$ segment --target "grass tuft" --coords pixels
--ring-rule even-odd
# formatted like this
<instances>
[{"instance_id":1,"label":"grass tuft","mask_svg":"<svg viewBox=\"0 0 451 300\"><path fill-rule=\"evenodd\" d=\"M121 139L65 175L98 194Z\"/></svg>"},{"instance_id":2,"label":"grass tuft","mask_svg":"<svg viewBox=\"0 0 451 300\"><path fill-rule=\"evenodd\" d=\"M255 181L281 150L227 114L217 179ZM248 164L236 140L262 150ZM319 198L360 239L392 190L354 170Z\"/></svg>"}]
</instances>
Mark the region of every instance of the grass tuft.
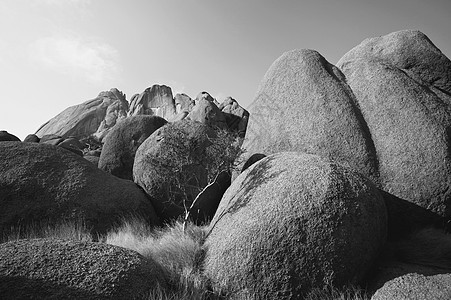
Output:
<instances>
[{"instance_id":1,"label":"grass tuft","mask_svg":"<svg viewBox=\"0 0 451 300\"><path fill-rule=\"evenodd\" d=\"M157 263L163 271L169 285L168 289L158 286L147 294L146 299L159 300L213 300L218 299L250 300L259 298L254 295L228 295L220 291L213 291L208 280L202 273L203 269L204 251L203 244L207 234L207 227L200 227L190 223L183 228L183 223L178 221L161 228L152 228L145 222L137 218L123 220L120 226L101 237L92 237L88 228L80 221L75 222L69 221L53 225L35 225L22 228L12 228L10 233L4 236L1 242L11 241L20 239L43 238L55 238L82 241L102 242L136 251L145 257ZM329 288L313 290L305 299L310 300L330 299L337 300L366 300L370 298L364 291L354 287L348 287L341 289Z\"/></svg>"},{"instance_id":2,"label":"grass tuft","mask_svg":"<svg viewBox=\"0 0 451 300\"><path fill-rule=\"evenodd\" d=\"M109 244L131 249L136 251L145 257L150 259L159 264L164 272L170 286L170 291L153 291L149 299L202 299L211 298L208 282L202 274L202 264L204 255L203 244L206 233L205 227L199 227L193 224L188 224L184 231L182 222L175 222L161 229L153 230L138 219L133 219L124 221L123 225L107 234L105 242Z\"/></svg>"},{"instance_id":3,"label":"grass tuft","mask_svg":"<svg viewBox=\"0 0 451 300\"><path fill-rule=\"evenodd\" d=\"M64 239L78 241L94 241L95 239L91 234L84 221L82 220L71 220L69 221L65 221L54 224L50 224L45 222L39 223L35 223L25 226L17 226L11 227L9 231L3 234L0 238L0 243L23 239L46 238Z\"/></svg>"}]
</instances>

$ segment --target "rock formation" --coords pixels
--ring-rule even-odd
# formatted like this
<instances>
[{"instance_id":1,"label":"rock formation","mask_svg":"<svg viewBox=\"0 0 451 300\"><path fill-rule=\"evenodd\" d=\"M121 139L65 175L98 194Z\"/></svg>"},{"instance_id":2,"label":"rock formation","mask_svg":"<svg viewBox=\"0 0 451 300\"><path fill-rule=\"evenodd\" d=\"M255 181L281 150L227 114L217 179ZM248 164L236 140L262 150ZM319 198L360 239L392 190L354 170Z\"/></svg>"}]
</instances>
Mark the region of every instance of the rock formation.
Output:
<instances>
[{"instance_id":1,"label":"rock formation","mask_svg":"<svg viewBox=\"0 0 451 300\"><path fill-rule=\"evenodd\" d=\"M176 114L179 114L183 112L188 112L188 113L193 109L191 108L195 105L195 101L192 99L187 95L182 93L183 94L176 94L174 98L174 100L176 108Z\"/></svg>"},{"instance_id":2,"label":"rock formation","mask_svg":"<svg viewBox=\"0 0 451 300\"><path fill-rule=\"evenodd\" d=\"M97 132L101 124L103 124L102 131L106 130L114 125L117 118L121 118L126 116L126 112L128 108L128 103L125 99L125 95L116 89L111 89L110 91L102 92L95 98L78 105L73 106L68 108L44 124L37 130L36 135L41 137L47 134L53 134L65 137L73 136L77 138L83 138L91 135Z\"/></svg>"},{"instance_id":3,"label":"rock formation","mask_svg":"<svg viewBox=\"0 0 451 300\"><path fill-rule=\"evenodd\" d=\"M361 281L376 258L385 242L386 232L386 209L381 195L378 190L368 179L356 172L318 156L291 152L273 154L262 159L243 172L232 184L223 197L215 215L210 224L210 233L206 240L206 249L205 272L216 288L242 296L251 296L256 299L300 299L313 288L321 288L328 285L340 286Z\"/></svg>"},{"instance_id":4,"label":"rock formation","mask_svg":"<svg viewBox=\"0 0 451 300\"><path fill-rule=\"evenodd\" d=\"M238 133L241 138L245 137L249 116L249 112L239 105L237 101L231 97L227 97L218 107L224 115L226 120L227 126L230 130Z\"/></svg>"},{"instance_id":5,"label":"rock formation","mask_svg":"<svg viewBox=\"0 0 451 300\"><path fill-rule=\"evenodd\" d=\"M282 151L296 151L316 154L321 156L339 161L361 172L372 179L377 178L377 165L374 148L363 118L356 105L355 97L347 84L344 76L339 69L327 62L318 52L311 50L294 50L285 53L275 61L264 76L254 101L249 108L250 116L246 139L243 146L250 155L254 153L272 154Z\"/></svg>"},{"instance_id":6,"label":"rock formation","mask_svg":"<svg viewBox=\"0 0 451 300\"><path fill-rule=\"evenodd\" d=\"M16 141L20 142L21 140L16 136L7 132L7 131L2 130L1 132L0 130L0 142L9 141Z\"/></svg>"},{"instance_id":7,"label":"rock formation","mask_svg":"<svg viewBox=\"0 0 451 300\"><path fill-rule=\"evenodd\" d=\"M406 300L404 299L415 300L431 299L438 300L446 300L451 299L451 274L440 274L429 276L425 276L420 274L412 273L394 279L388 282L374 294L371 300Z\"/></svg>"},{"instance_id":8,"label":"rock formation","mask_svg":"<svg viewBox=\"0 0 451 300\"><path fill-rule=\"evenodd\" d=\"M167 120L172 119L176 114L176 110L175 103L173 97L171 88L167 86L163 85L153 85L152 87L148 88L138 96L133 96L131 100L128 116L141 115L153 115L161 117Z\"/></svg>"},{"instance_id":9,"label":"rock formation","mask_svg":"<svg viewBox=\"0 0 451 300\"><path fill-rule=\"evenodd\" d=\"M451 61L439 51L425 35L417 31L406 30L375 38L367 39L344 55L337 64L346 76L347 80L355 95L360 110L368 127L376 152L378 178L374 180L386 191L398 197L412 202L446 216L451 216L451 158L449 154L451 150L451 142L449 133L451 129Z\"/></svg>"},{"instance_id":10,"label":"rock formation","mask_svg":"<svg viewBox=\"0 0 451 300\"><path fill-rule=\"evenodd\" d=\"M175 219L185 213L185 205L188 209L196 196L208 183L208 171L204 163L206 149L211 143L209 139L214 137L214 132L207 126L201 123L189 120L184 120L168 124L158 129L145 140L137 150L133 167L133 173L134 181L145 190L150 197L158 215L164 220Z\"/></svg>"},{"instance_id":11,"label":"rock formation","mask_svg":"<svg viewBox=\"0 0 451 300\"><path fill-rule=\"evenodd\" d=\"M362 173L385 191L398 197L412 202L447 217L451 217L451 195L449 191L451 183L450 133L451 127L451 62L430 41L425 35L417 31L401 31L385 36L366 40L343 56L337 65L341 70L330 64L317 52L310 50L294 50L286 53L276 60L265 75L254 101L250 107L250 117L245 146L249 155L256 153L270 154L282 151L297 151L312 153L338 161Z\"/></svg>"},{"instance_id":12,"label":"rock formation","mask_svg":"<svg viewBox=\"0 0 451 300\"><path fill-rule=\"evenodd\" d=\"M164 286L166 285L161 269L156 263L130 250L101 243L72 241L53 239L33 239L29 240L21 240L0 244L0 293L4 299L143 299L154 289L159 285Z\"/></svg>"},{"instance_id":13,"label":"rock formation","mask_svg":"<svg viewBox=\"0 0 451 300\"><path fill-rule=\"evenodd\" d=\"M225 116L213 101L202 98L199 99L196 99L195 105L190 112L186 117L186 119L197 121L208 126L215 128L227 129L227 125Z\"/></svg>"},{"instance_id":14,"label":"rock formation","mask_svg":"<svg viewBox=\"0 0 451 300\"><path fill-rule=\"evenodd\" d=\"M114 127L104 140L104 143L98 164L99 168L111 174L124 179L133 180L133 176L132 171L136 152L138 148L153 132L167 123L166 119L156 116L138 115L136 116L132 116L125 119Z\"/></svg>"},{"instance_id":15,"label":"rock formation","mask_svg":"<svg viewBox=\"0 0 451 300\"><path fill-rule=\"evenodd\" d=\"M137 215L141 216L151 224L159 224L158 219L149 200L141 190L132 182L120 179L102 171L81 157L73 154L59 147L43 144L30 143L2 142L0 146L0 209L0 233L17 226L24 228L33 224L57 223L63 220L70 220L77 221L81 218L95 232L105 232L118 222L122 216Z\"/></svg>"}]
</instances>

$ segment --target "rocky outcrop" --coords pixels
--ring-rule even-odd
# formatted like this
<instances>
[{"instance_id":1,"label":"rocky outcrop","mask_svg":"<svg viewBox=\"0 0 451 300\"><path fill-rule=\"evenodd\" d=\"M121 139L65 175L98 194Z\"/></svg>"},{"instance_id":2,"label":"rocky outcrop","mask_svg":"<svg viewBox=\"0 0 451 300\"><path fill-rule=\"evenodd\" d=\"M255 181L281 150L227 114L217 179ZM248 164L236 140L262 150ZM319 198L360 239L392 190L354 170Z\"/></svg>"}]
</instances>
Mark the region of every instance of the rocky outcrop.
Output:
<instances>
[{"instance_id":1,"label":"rocky outcrop","mask_svg":"<svg viewBox=\"0 0 451 300\"><path fill-rule=\"evenodd\" d=\"M188 112L188 113L193 109L191 108L195 105L195 101L192 99L187 95L182 93L183 94L176 94L174 98L174 100L176 108L176 114L179 114L183 112Z\"/></svg>"},{"instance_id":2,"label":"rocky outcrop","mask_svg":"<svg viewBox=\"0 0 451 300\"><path fill-rule=\"evenodd\" d=\"M125 95L122 95L121 100L123 101L116 101L108 106L104 119L100 124L97 131L92 135L100 141L104 140L103 139L118 122L126 118L128 110L129 110L128 103L125 99Z\"/></svg>"},{"instance_id":3,"label":"rocky outcrop","mask_svg":"<svg viewBox=\"0 0 451 300\"><path fill-rule=\"evenodd\" d=\"M205 264L205 273L216 288L240 296L251 296L257 299L299 299L312 288L321 288L328 285L339 286L360 281L372 265L385 241L386 231L386 209L381 195L376 187L362 175L345 167L314 155L291 152L284 152L266 157L251 166L234 181L223 197L214 218L210 224L210 232L205 244L207 250Z\"/></svg>"},{"instance_id":4,"label":"rocky outcrop","mask_svg":"<svg viewBox=\"0 0 451 300\"><path fill-rule=\"evenodd\" d=\"M135 116L132 116L122 121L114 127L104 140L104 143L98 164L99 168L111 174L124 179L133 180L133 176L132 172L135 155L138 148L153 132L167 123L167 121L161 117L144 115L139 115Z\"/></svg>"},{"instance_id":5,"label":"rocky outcrop","mask_svg":"<svg viewBox=\"0 0 451 300\"><path fill-rule=\"evenodd\" d=\"M249 116L249 112L239 105L237 101L231 97L227 97L218 107L224 115L226 120L227 126L231 131L237 132L240 137L243 138L245 137Z\"/></svg>"},{"instance_id":6,"label":"rocky outcrop","mask_svg":"<svg viewBox=\"0 0 451 300\"><path fill-rule=\"evenodd\" d=\"M214 133L209 127L197 122L189 120L184 120L168 124L158 129L144 141L137 150L133 167L133 173L134 181L144 189L151 198L158 216L164 220L174 219L185 213L185 207L189 208L196 195L208 184L208 171L205 165L206 148L211 144L210 138L214 137Z\"/></svg>"},{"instance_id":7,"label":"rocky outcrop","mask_svg":"<svg viewBox=\"0 0 451 300\"><path fill-rule=\"evenodd\" d=\"M316 51L310 50L294 50L285 53L275 61L266 73L259 88L255 99L249 108L250 115L246 138L243 147L250 153L257 153L270 154L282 151L297 151L315 154L338 161L347 165L373 179L377 178L377 163L375 151L366 125L356 103L355 97L347 84L344 76L339 69L332 65Z\"/></svg>"},{"instance_id":8,"label":"rocky outcrop","mask_svg":"<svg viewBox=\"0 0 451 300\"><path fill-rule=\"evenodd\" d=\"M186 119L196 121L211 127L214 128L219 128L224 129L228 128L227 126L226 119L224 115L214 102L206 99L201 98L196 100L195 104L191 111L186 117Z\"/></svg>"},{"instance_id":9,"label":"rocky outcrop","mask_svg":"<svg viewBox=\"0 0 451 300\"><path fill-rule=\"evenodd\" d=\"M132 97L130 105L130 109L127 116L142 115L153 115L161 117L167 120L172 119L176 114L176 110L175 103L173 97L171 88L167 86L163 85L154 85L151 87L146 89L144 92L137 96L136 95Z\"/></svg>"},{"instance_id":10,"label":"rocky outcrop","mask_svg":"<svg viewBox=\"0 0 451 300\"><path fill-rule=\"evenodd\" d=\"M140 215L150 224L159 224L158 219L149 200L139 187L132 182L120 179L102 171L84 159L65 150L51 145L31 143L3 142L0 146L0 209L0 233L12 227L26 228L32 224L56 223L66 220L78 221L82 219L93 232L104 232L109 229L124 216L133 215Z\"/></svg>"},{"instance_id":11,"label":"rocky outcrop","mask_svg":"<svg viewBox=\"0 0 451 300\"><path fill-rule=\"evenodd\" d=\"M20 142L21 140L16 136L7 132L7 131L2 130L1 132L0 130L0 142L9 141L16 141Z\"/></svg>"},{"instance_id":12,"label":"rocky outcrop","mask_svg":"<svg viewBox=\"0 0 451 300\"><path fill-rule=\"evenodd\" d=\"M111 89L110 91L102 92L95 98L78 105L73 106L68 108L44 124L36 131L36 136L41 137L47 134L53 134L65 137L73 136L80 139L89 136L98 131L100 125L103 124L102 131L113 126L116 120L115 117L120 118L125 116L128 107L128 103L125 99L125 95L116 89Z\"/></svg>"},{"instance_id":13,"label":"rocky outcrop","mask_svg":"<svg viewBox=\"0 0 451 300\"><path fill-rule=\"evenodd\" d=\"M451 185L451 142L449 133L451 129L451 61L439 51L425 35L417 31L406 30L393 33L380 37L365 40L342 57L337 65L347 77L347 81L355 94L358 105L367 125L376 151L378 176L375 180L384 190L398 197L412 202L446 216L451 216L451 195L450 191Z\"/></svg>"},{"instance_id":14,"label":"rocky outcrop","mask_svg":"<svg viewBox=\"0 0 451 300\"><path fill-rule=\"evenodd\" d=\"M244 145L248 153L258 153L269 154L281 151L298 151L315 154L338 161L364 174L383 190L395 196L412 202L446 217L451 217L451 195L450 191L451 180L450 133L451 127L451 61L436 48L425 35L417 31L400 31L381 37L366 40L343 56L336 67L330 64L317 52L310 50L294 50L286 53L276 60L265 75L255 98L249 109L251 115Z\"/></svg>"},{"instance_id":15,"label":"rocky outcrop","mask_svg":"<svg viewBox=\"0 0 451 300\"><path fill-rule=\"evenodd\" d=\"M52 239L33 239L31 240L21 240L0 244L0 293L3 299L136 299L143 299L154 289L159 285L166 286L161 269L157 264L133 251L118 247L101 243L72 241Z\"/></svg>"},{"instance_id":16,"label":"rocky outcrop","mask_svg":"<svg viewBox=\"0 0 451 300\"><path fill-rule=\"evenodd\" d=\"M197 101L205 100L209 102L213 103L217 105L219 105L219 104L208 92L204 91L201 91L196 97L195 101L197 104Z\"/></svg>"}]
</instances>

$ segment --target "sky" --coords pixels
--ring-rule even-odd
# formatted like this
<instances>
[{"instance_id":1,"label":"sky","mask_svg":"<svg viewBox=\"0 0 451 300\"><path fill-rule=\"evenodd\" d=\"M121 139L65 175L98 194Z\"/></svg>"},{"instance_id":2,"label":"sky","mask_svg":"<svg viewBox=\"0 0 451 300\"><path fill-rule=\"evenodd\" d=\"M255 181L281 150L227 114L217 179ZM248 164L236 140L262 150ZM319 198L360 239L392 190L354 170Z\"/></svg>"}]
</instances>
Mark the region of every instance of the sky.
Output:
<instances>
[{"instance_id":1,"label":"sky","mask_svg":"<svg viewBox=\"0 0 451 300\"><path fill-rule=\"evenodd\" d=\"M333 65L348 51L365 39L404 29L415 29L424 32L444 54L451 58L451 0L301 0L295 1L273 0L71 0L0 0L0 130L6 130L22 139L66 108L94 98L101 92L115 87L124 92L129 100L133 94L140 93L154 84L164 84L171 87L174 94L184 92L194 99L200 91L206 91L220 101L227 96L232 96L245 108L252 102L260 82L269 66L284 52L295 49L313 49L319 52Z\"/></svg>"}]
</instances>

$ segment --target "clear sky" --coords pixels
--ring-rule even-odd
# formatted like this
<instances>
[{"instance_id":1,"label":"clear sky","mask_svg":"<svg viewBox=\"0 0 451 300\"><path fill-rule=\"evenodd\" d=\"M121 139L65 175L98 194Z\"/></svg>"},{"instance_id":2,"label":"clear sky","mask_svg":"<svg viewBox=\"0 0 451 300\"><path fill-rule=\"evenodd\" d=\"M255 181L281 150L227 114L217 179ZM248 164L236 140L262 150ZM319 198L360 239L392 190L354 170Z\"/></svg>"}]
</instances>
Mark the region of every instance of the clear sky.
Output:
<instances>
[{"instance_id":1,"label":"clear sky","mask_svg":"<svg viewBox=\"0 0 451 300\"><path fill-rule=\"evenodd\" d=\"M446 56L451 57L451 0L301 0L297 1L239 0L0 0L0 85L1 91L0 130L6 130L22 139L28 134L36 131L39 126L66 108L96 97L101 91L116 87L127 94L127 99L156 83L170 85L174 93L183 92L194 98L201 91L207 91L219 100L226 96L232 96L245 108L251 103L260 81L271 63L285 51L306 48L317 50L332 63L336 63L342 55L368 37L378 36L402 29L417 29L425 33Z\"/></svg>"}]
</instances>

